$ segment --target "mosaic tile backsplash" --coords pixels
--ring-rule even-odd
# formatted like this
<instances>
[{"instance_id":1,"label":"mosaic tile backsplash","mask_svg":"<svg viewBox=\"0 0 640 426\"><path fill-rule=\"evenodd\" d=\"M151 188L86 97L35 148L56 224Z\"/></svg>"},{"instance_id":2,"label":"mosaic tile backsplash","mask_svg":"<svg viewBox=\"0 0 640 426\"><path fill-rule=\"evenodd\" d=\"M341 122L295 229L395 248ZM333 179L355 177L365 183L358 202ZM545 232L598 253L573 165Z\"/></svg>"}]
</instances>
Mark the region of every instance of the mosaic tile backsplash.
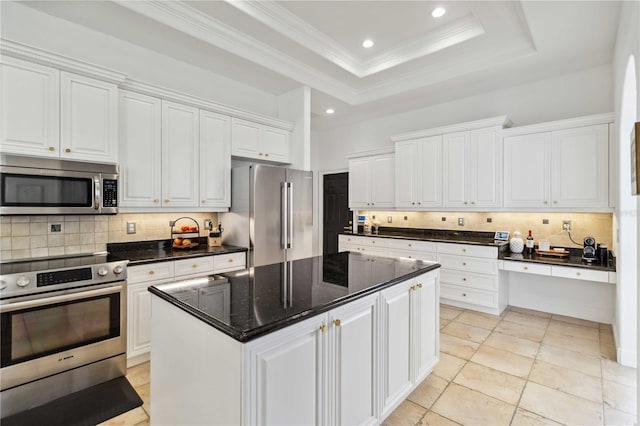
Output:
<instances>
[{"instance_id":1,"label":"mosaic tile backsplash","mask_svg":"<svg viewBox=\"0 0 640 426\"><path fill-rule=\"evenodd\" d=\"M170 238L169 221L185 216L195 219L200 227L202 237L206 235L203 229L205 219L211 219L217 225L217 213L125 213L112 216L0 216L0 259L4 260L106 251L106 243L166 239ZM136 222L136 234L127 234L127 222ZM193 223L185 221L184 225Z\"/></svg>"}]
</instances>

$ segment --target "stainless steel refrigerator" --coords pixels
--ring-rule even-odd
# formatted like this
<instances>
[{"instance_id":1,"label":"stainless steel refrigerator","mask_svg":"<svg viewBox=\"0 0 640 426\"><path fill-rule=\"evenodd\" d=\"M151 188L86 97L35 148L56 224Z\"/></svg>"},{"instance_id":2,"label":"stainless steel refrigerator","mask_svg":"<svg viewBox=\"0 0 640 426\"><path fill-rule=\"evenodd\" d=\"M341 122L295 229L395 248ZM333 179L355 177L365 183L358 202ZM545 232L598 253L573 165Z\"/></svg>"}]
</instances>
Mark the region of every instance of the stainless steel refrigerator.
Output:
<instances>
[{"instance_id":1,"label":"stainless steel refrigerator","mask_svg":"<svg viewBox=\"0 0 640 426\"><path fill-rule=\"evenodd\" d=\"M295 260L312 256L312 244L313 212L312 208L313 178L312 172L258 164L232 169L232 191L230 212L221 215L224 230L223 239L225 244L229 244L248 247L249 251L247 261L249 266L259 266L291 260Z\"/></svg>"}]
</instances>

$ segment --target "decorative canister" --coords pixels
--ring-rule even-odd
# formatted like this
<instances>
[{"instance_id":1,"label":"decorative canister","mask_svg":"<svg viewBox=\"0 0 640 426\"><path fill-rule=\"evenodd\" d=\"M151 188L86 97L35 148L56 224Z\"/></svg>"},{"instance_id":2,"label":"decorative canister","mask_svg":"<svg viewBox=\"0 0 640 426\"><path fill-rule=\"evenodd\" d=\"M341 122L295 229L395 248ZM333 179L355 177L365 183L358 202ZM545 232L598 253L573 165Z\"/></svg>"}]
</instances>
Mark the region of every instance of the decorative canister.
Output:
<instances>
[{"instance_id":1,"label":"decorative canister","mask_svg":"<svg viewBox=\"0 0 640 426\"><path fill-rule=\"evenodd\" d=\"M510 249L512 253L522 253L524 248L524 245L523 240L521 237L521 232L517 231L513 232L513 236L510 241Z\"/></svg>"}]
</instances>

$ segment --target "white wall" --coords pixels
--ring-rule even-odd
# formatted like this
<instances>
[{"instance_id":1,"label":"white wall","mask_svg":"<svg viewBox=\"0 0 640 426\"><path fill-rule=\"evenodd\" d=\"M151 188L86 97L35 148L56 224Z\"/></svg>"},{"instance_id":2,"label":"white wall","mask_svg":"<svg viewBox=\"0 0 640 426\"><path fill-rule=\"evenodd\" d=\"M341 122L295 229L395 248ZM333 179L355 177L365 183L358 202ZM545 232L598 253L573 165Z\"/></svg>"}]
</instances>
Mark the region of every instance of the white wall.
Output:
<instances>
[{"instance_id":1,"label":"white wall","mask_svg":"<svg viewBox=\"0 0 640 426\"><path fill-rule=\"evenodd\" d=\"M588 70L518 86L506 88L425 108L388 116L328 130L318 130L312 142L313 148L314 166L316 170L338 169L348 166L344 153L362 151L391 145L390 136L396 134L463 122L487 118L506 114L516 126L613 111L612 66L600 66Z\"/></svg>"},{"instance_id":2,"label":"white wall","mask_svg":"<svg viewBox=\"0 0 640 426\"><path fill-rule=\"evenodd\" d=\"M640 31L637 26L640 21L640 2L622 2L614 59L613 76L614 83L615 109L617 120L614 130L614 153L617 163L614 169L618 171L618 188L616 196L615 226L619 228L614 230L614 237L618 238L617 291L617 309L614 327L619 362L625 365L636 366L638 362L637 344L638 340L638 320L637 309L639 305L637 288L638 284L638 276L637 271L639 246L638 229L638 201L630 196L630 156L629 135L632 123L640 120L640 99L637 86L635 90L628 86L631 76L627 76L627 87L625 87L625 75L631 54L635 57L635 81L640 83Z\"/></svg>"},{"instance_id":3,"label":"white wall","mask_svg":"<svg viewBox=\"0 0 640 426\"><path fill-rule=\"evenodd\" d=\"M278 102L277 97L220 75L138 46L79 25L41 12L23 5L8 1L0 1L0 35L4 38L125 73L132 79L140 81L249 111L275 117L278 112Z\"/></svg>"}]
</instances>

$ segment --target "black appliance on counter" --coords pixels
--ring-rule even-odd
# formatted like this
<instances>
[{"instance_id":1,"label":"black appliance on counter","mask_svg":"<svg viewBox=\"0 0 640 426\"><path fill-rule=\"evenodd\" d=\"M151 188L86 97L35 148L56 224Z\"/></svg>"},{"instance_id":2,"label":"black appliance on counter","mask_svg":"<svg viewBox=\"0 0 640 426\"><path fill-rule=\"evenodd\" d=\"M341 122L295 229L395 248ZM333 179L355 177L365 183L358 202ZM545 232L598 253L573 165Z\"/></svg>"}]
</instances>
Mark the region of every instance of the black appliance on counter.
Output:
<instances>
[{"instance_id":1,"label":"black appliance on counter","mask_svg":"<svg viewBox=\"0 0 640 426\"><path fill-rule=\"evenodd\" d=\"M597 260L596 243L594 238L590 236L584 237L583 246L583 251L582 260L588 263L596 262Z\"/></svg>"}]
</instances>

